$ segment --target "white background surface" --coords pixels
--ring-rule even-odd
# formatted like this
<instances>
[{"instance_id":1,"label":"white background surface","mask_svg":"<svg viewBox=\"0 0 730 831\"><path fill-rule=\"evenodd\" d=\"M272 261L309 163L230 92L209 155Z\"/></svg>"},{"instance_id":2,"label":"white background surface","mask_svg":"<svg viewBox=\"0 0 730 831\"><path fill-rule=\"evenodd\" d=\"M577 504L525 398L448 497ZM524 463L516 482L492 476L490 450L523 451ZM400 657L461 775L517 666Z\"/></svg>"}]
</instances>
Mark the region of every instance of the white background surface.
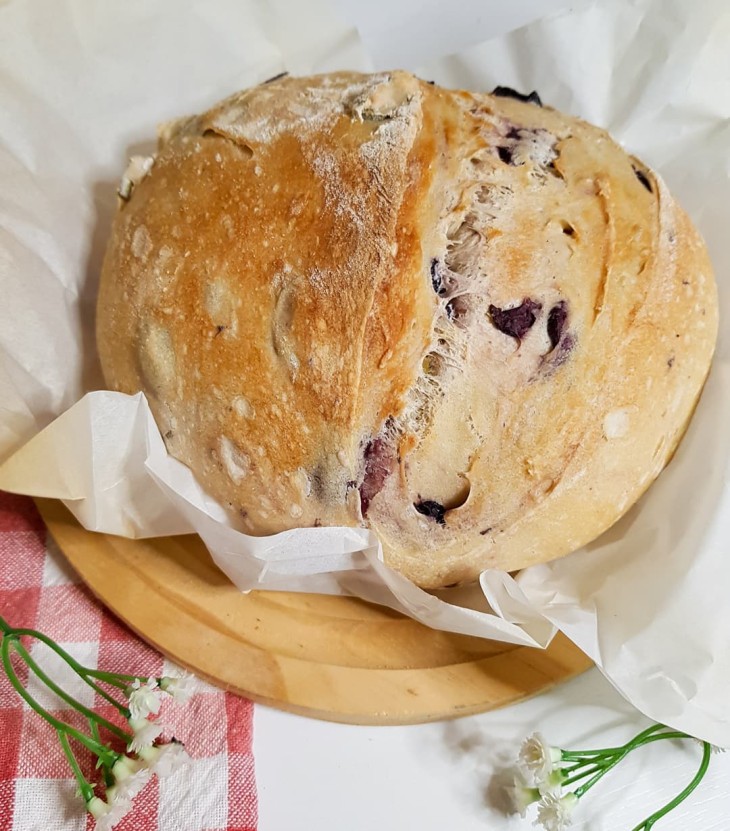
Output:
<instances>
[{"instance_id":1,"label":"white background surface","mask_svg":"<svg viewBox=\"0 0 730 831\"><path fill-rule=\"evenodd\" d=\"M575 749L611 746L625 741L648 725L595 669L532 700L489 713L453 721L405 727L361 727L320 722L257 706L254 724L254 749L259 795L259 831L515 831L532 828L534 813L524 819L504 813L503 770L511 765L523 737L539 729L550 743ZM628 831L675 796L692 779L700 761L701 747L693 741L665 741L638 750L603 779L578 805L571 828L581 831ZM729 831L730 822L730 753L713 755L707 776L692 796L655 826L656 831Z\"/></svg>"}]
</instances>

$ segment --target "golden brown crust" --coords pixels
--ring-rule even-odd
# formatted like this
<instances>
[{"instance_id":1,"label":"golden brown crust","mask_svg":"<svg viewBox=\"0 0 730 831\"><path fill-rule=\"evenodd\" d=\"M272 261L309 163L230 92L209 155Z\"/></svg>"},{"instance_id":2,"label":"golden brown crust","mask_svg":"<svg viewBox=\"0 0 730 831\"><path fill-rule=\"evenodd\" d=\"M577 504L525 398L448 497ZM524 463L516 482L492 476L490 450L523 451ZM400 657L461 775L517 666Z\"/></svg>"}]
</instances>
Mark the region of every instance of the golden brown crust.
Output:
<instances>
[{"instance_id":1,"label":"golden brown crust","mask_svg":"<svg viewBox=\"0 0 730 831\"><path fill-rule=\"evenodd\" d=\"M599 535L631 505L664 467L686 427L708 369L718 326L715 285L703 243L661 181L598 129L555 111L506 98L443 90L401 71L374 76L345 73L302 79L287 78L238 94L198 117L166 125L153 167L122 202L106 257L99 298L98 341L107 383L127 393L144 389L171 453L189 465L209 492L240 515L243 529L255 535L317 524L370 525L383 540L386 562L426 588L467 581L489 566L511 570L563 555Z\"/></svg>"}]
</instances>

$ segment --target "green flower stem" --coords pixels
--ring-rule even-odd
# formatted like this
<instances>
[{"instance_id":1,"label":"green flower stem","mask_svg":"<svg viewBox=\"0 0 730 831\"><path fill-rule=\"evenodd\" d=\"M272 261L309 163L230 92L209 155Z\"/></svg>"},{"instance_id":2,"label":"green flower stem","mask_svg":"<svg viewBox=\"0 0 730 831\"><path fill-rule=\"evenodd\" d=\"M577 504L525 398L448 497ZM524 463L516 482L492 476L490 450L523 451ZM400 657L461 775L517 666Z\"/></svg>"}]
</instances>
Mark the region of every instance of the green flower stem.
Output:
<instances>
[{"instance_id":1,"label":"green flower stem","mask_svg":"<svg viewBox=\"0 0 730 831\"><path fill-rule=\"evenodd\" d=\"M83 680L104 699L118 710L118 711L125 719L129 718L130 713L128 708L119 702L110 694L98 685L91 681L90 679L83 677Z\"/></svg>"},{"instance_id":2,"label":"green flower stem","mask_svg":"<svg viewBox=\"0 0 730 831\"><path fill-rule=\"evenodd\" d=\"M623 746L607 748L602 749L581 751L565 750L561 751L561 759L565 761L578 761L590 757L594 757L598 758L610 756L624 752L627 747L641 744L645 738L660 730L667 729L665 725L661 724L655 724L638 734Z\"/></svg>"},{"instance_id":3,"label":"green flower stem","mask_svg":"<svg viewBox=\"0 0 730 831\"><path fill-rule=\"evenodd\" d=\"M83 669L89 676L122 689L126 689L130 684L137 680L144 684L150 681L149 677L137 675L130 675L100 671L87 668Z\"/></svg>"},{"instance_id":4,"label":"green flower stem","mask_svg":"<svg viewBox=\"0 0 730 831\"><path fill-rule=\"evenodd\" d=\"M569 776L584 767L601 763L601 757L596 757L594 758L588 758L560 768L559 769L565 776Z\"/></svg>"},{"instance_id":5,"label":"green flower stem","mask_svg":"<svg viewBox=\"0 0 730 831\"><path fill-rule=\"evenodd\" d=\"M624 746L624 751L612 757L592 779L577 788L574 792L579 799L591 788L610 770L625 758L630 752L639 747L652 742L666 739L679 738L691 738L686 734L678 731L674 731L658 735L651 735L649 731L645 731Z\"/></svg>"},{"instance_id":6,"label":"green flower stem","mask_svg":"<svg viewBox=\"0 0 730 831\"><path fill-rule=\"evenodd\" d=\"M571 785L587 776L590 776L597 773L603 769L604 765L592 765L585 770L574 775L562 781L563 786L567 786Z\"/></svg>"},{"instance_id":7,"label":"green flower stem","mask_svg":"<svg viewBox=\"0 0 730 831\"><path fill-rule=\"evenodd\" d=\"M690 796L703 779L708 769L711 755L712 747L709 743L703 741L703 754L700 766L695 776L687 786L673 799L660 809L638 824L632 831L649 831L657 821L675 808L682 802Z\"/></svg>"},{"instance_id":8,"label":"green flower stem","mask_svg":"<svg viewBox=\"0 0 730 831\"><path fill-rule=\"evenodd\" d=\"M625 745L619 754L613 754L602 759L598 758L593 758L560 770L569 777L563 780L563 786L571 785L589 775L598 774L593 784L599 780L607 770L614 766L616 755L620 761L632 751L640 747L653 742L668 739L683 739L690 738L687 734L680 731L671 731L660 734L646 735L646 731ZM588 766L584 771L579 770L586 765Z\"/></svg>"},{"instance_id":9,"label":"green flower stem","mask_svg":"<svg viewBox=\"0 0 730 831\"><path fill-rule=\"evenodd\" d=\"M49 677L43 671L36 663L22 644L12 636L7 636L2 643L9 642L28 666L45 685L60 698L78 711L88 719L95 721L122 740L128 743L133 739L131 735L103 717L82 705L60 687Z\"/></svg>"},{"instance_id":10,"label":"green flower stem","mask_svg":"<svg viewBox=\"0 0 730 831\"><path fill-rule=\"evenodd\" d=\"M113 785L115 782L110 766L99 759L97 762L97 768L101 766L104 779L104 783L107 788ZM101 743L102 743L98 725L94 720L89 719L90 731L94 739Z\"/></svg>"},{"instance_id":11,"label":"green flower stem","mask_svg":"<svg viewBox=\"0 0 730 831\"><path fill-rule=\"evenodd\" d=\"M125 707L91 679L98 676L100 680L107 680L110 684L122 688L129 685L125 682L108 680L106 675L114 679L115 673L99 673L82 665L54 641L39 631L31 629L15 629L11 627L0 616L0 627L5 635L13 635L19 637L28 636L43 643L59 655L74 671L78 676L111 704L115 706L123 716L128 717L129 713Z\"/></svg>"},{"instance_id":12,"label":"green flower stem","mask_svg":"<svg viewBox=\"0 0 730 831\"><path fill-rule=\"evenodd\" d=\"M32 709L55 729L74 739L100 758L111 758L115 761L118 755L101 744L85 735L70 725L57 719L35 701L23 686L16 674L10 660L10 654L11 638L4 636L0 646L0 658L7 677L14 689Z\"/></svg>"},{"instance_id":13,"label":"green flower stem","mask_svg":"<svg viewBox=\"0 0 730 831\"><path fill-rule=\"evenodd\" d=\"M602 779L605 774L623 760L633 748L628 748L622 753L615 756L594 776L585 783L577 788L574 792L575 796L580 798L589 790Z\"/></svg>"},{"instance_id":14,"label":"green flower stem","mask_svg":"<svg viewBox=\"0 0 730 831\"><path fill-rule=\"evenodd\" d=\"M86 779L81 770L77 760L71 748L68 737L65 732L61 730L57 730L59 740L65 755L77 781L82 797L86 803L94 796L94 789Z\"/></svg>"}]
</instances>

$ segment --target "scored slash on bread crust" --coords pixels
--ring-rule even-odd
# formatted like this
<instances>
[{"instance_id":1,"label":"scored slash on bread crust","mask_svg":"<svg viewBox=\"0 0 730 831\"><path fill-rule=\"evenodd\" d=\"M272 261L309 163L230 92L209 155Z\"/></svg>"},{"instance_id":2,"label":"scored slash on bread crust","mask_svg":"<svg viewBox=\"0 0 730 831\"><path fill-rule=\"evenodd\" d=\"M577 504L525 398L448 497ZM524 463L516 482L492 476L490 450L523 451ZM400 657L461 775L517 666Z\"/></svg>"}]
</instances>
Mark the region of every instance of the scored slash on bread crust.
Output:
<instances>
[{"instance_id":1,"label":"scored slash on bread crust","mask_svg":"<svg viewBox=\"0 0 730 831\"><path fill-rule=\"evenodd\" d=\"M397 71L378 75L342 73L306 78L283 77L231 97L202 115L163 126L155 161L125 189L105 260L98 304L98 343L107 384L116 390L145 392L170 453L190 466L207 491L236 514L243 530L257 536L302 526L366 524L380 535L386 563L427 589L473 580L485 567L513 570L564 555L597 537L631 506L667 463L686 427L710 365L717 329L716 288L704 244L659 177L627 154L602 130L528 99L447 90Z\"/></svg>"}]
</instances>

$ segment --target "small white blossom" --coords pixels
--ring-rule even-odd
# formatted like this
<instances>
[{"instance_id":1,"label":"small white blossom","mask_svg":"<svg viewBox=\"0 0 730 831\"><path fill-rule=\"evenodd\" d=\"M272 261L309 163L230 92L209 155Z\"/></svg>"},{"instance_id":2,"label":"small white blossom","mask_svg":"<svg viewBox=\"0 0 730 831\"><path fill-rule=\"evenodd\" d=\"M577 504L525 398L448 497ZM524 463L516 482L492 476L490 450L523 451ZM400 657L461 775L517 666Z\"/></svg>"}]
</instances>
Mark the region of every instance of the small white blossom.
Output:
<instances>
[{"instance_id":1,"label":"small white blossom","mask_svg":"<svg viewBox=\"0 0 730 831\"><path fill-rule=\"evenodd\" d=\"M140 762L122 754L116 761L111 768L111 772L116 782L121 782L135 774L141 767Z\"/></svg>"},{"instance_id":2,"label":"small white blossom","mask_svg":"<svg viewBox=\"0 0 730 831\"><path fill-rule=\"evenodd\" d=\"M194 687L195 677L191 674L187 672L183 672L181 676L169 677L167 676L160 678L159 683L160 689L169 694L175 699L182 703L186 703L192 696L194 692Z\"/></svg>"},{"instance_id":3,"label":"small white blossom","mask_svg":"<svg viewBox=\"0 0 730 831\"><path fill-rule=\"evenodd\" d=\"M119 783L108 787L106 793L108 801L113 804L120 802L131 802L146 786L151 778L151 773L148 769L144 768L133 775Z\"/></svg>"},{"instance_id":4,"label":"small white blossom","mask_svg":"<svg viewBox=\"0 0 730 831\"><path fill-rule=\"evenodd\" d=\"M711 750L711 754L716 755L716 754L725 753L727 750L727 748L714 745L710 745ZM704 749L705 742L700 739L693 739L698 744Z\"/></svg>"},{"instance_id":5,"label":"small white blossom","mask_svg":"<svg viewBox=\"0 0 730 831\"><path fill-rule=\"evenodd\" d=\"M96 796L94 796L89 800L87 801L86 806L89 813L97 820L109 813L110 809L110 805L103 800Z\"/></svg>"},{"instance_id":6,"label":"small white blossom","mask_svg":"<svg viewBox=\"0 0 730 831\"><path fill-rule=\"evenodd\" d=\"M538 816L535 825L541 824L546 831L563 831L571 824L573 811L578 802L578 798L572 793L568 793L561 797L551 794L545 794L538 805Z\"/></svg>"},{"instance_id":7,"label":"small white blossom","mask_svg":"<svg viewBox=\"0 0 730 831\"><path fill-rule=\"evenodd\" d=\"M550 794L558 796L562 793L562 788L565 775L559 768L555 768L546 777L535 783L541 795Z\"/></svg>"},{"instance_id":8,"label":"small white blossom","mask_svg":"<svg viewBox=\"0 0 730 831\"><path fill-rule=\"evenodd\" d=\"M170 775L176 770L185 765L189 759L182 743L174 739L168 744L140 749L139 755L149 769L159 777L164 778Z\"/></svg>"},{"instance_id":9,"label":"small white blossom","mask_svg":"<svg viewBox=\"0 0 730 831\"><path fill-rule=\"evenodd\" d=\"M135 680L128 690L130 716L134 719L142 719L146 718L151 714L158 714L161 705L161 701L156 682L148 682L143 685L139 678Z\"/></svg>"},{"instance_id":10,"label":"small white blossom","mask_svg":"<svg viewBox=\"0 0 730 831\"><path fill-rule=\"evenodd\" d=\"M96 831L109 831L123 819L131 810L133 806L131 801L127 800L125 801L117 801L109 805L109 810L101 817L97 819L96 826Z\"/></svg>"},{"instance_id":11,"label":"small white blossom","mask_svg":"<svg viewBox=\"0 0 730 831\"><path fill-rule=\"evenodd\" d=\"M510 798L514 813L518 813L523 818L526 816L527 808L533 803L539 800L541 795L538 789L529 786L523 775L520 771L515 771L514 780L508 788Z\"/></svg>"},{"instance_id":12,"label":"small white blossom","mask_svg":"<svg viewBox=\"0 0 730 831\"><path fill-rule=\"evenodd\" d=\"M128 747L129 751L136 752L145 747L151 746L164 730L164 725L158 722L151 722L146 719L140 719L130 718L128 723L133 733L133 738Z\"/></svg>"},{"instance_id":13,"label":"small white blossom","mask_svg":"<svg viewBox=\"0 0 730 831\"><path fill-rule=\"evenodd\" d=\"M519 753L518 764L527 775L533 777L536 784L545 782L553 771L556 762L560 761L562 753L559 748L549 746L540 733L535 733L524 741Z\"/></svg>"},{"instance_id":14,"label":"small white blossom","mask_svg":"<svg viewBox=\"0 0 730 831\"><path fill-rule=\"evenodd\" d=\"M131 758L126 756L121 756L113 766L111 772L116 782L107 789L107 800L113 803L127 801L131 802L146 785L151 777L151 773L141 760Z\"/></svg>"}]
</instances>

